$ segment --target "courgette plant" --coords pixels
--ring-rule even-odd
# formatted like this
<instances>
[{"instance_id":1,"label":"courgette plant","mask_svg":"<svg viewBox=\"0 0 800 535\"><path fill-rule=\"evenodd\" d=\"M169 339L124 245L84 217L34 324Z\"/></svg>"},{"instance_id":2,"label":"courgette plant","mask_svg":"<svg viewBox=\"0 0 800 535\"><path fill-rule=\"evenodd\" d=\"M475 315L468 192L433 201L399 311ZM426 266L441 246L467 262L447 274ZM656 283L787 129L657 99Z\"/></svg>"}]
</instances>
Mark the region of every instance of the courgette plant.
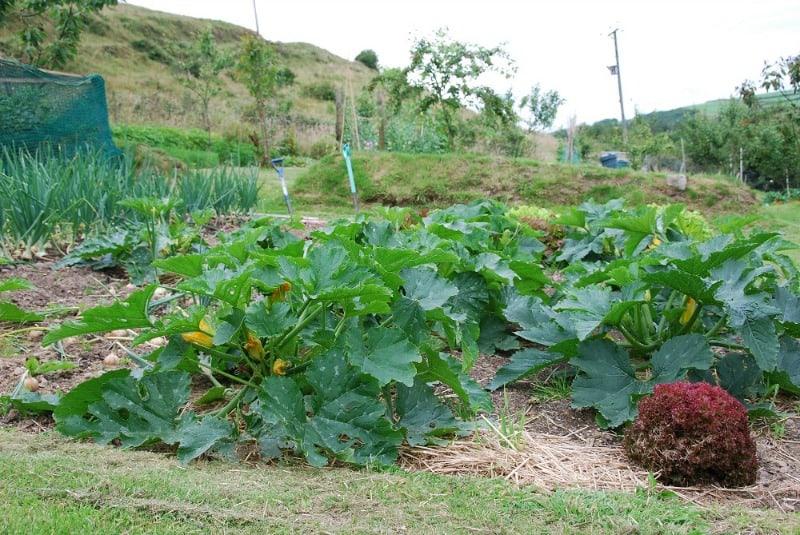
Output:
<instances>
[{"instance_id":1,"label":"courgette plant","mask_svg":"<svg viewBox=\"0 0 800 535\"><path fill-rule=\"evenodd\" d=\"M438 212L405 227L386 220L339 221L305 239L299 239L269 220L259 221L235 233L220 236L221 243L205 252L155 260L152 266L178 280L171 301L167 313L154 314L154 284L138 290L124 301L84 311L80 319L66 322L45 336L44 345L70 336L122 328L141 329L134 346L160 336L170 339L166 346L146 354L130 353L140 368L112 371L82 384L63 396L53 412L58 429L68 435L136 447L156 441L176 445L179 461L186 462L209 450L232 454L239 441L257 442L264 456L301 455L317 466L334 459L359 464L391 464L401 444L434 444L474 427L460 417L491 409L490 395L466 374L479 354L507 341L496 328L501 319L499 305L503 288L516 284L529 295L536 294L547 281L538 265L542 246L533 233L506 216L502 205L485 201ZM455 395L447 402L435 394L443 387Z\"/></svg>"},{"instance_id":2,"label":"courgette plant","mask_svg":"<svg viewBox=\"0 0 800 535\"><path fill-rule=\"evenodd\" d=\"M517 336L533 345L514 354L509 364L498 371L488 388L495 389L557 363L569 362L577 372L573 384L573 406L577 408L595 407L600 427L618 427L636 417L638 397L652 392L653 385L688 378L718 384L742 400L758 397L771 383L795 394L800 392L800 348L796 338L800 332L800 310L797 297L798 271L782 251L795 247L774 233L758 232L748 237L732 234L710 235L705 226L679 204L663 208L651 206L628 211L615 203L600 206L588 203L560 221L576 229L561 256L572 262L565 272L566 279L549 299L519 296L507 302L506 318L518 326Z\"/></svg>"}]
</instances>

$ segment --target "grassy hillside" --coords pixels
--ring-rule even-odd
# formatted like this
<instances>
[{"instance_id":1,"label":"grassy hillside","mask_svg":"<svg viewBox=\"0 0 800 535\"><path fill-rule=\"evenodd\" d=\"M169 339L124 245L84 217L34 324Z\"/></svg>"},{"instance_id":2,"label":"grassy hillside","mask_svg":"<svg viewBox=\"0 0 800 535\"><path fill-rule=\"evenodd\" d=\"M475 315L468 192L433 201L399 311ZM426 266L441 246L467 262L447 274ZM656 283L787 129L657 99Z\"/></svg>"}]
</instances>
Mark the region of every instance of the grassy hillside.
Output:
<instances>
[{"instance_id":1,"label":"grassy hillside","mask_svg":"<svg viewBox=\"0 0 800 535\"><path fill-rule=\"evenodd\" d=\"M247 30L232 24L163 13L125 4L103 10L83 33L78 57L63 70L81 74L99 73L105 79L111 125L132 124L202 128L201 108L181 84L179 66L181 55L201 32L210 27L219 47L227 52L233 52ZM304 43L273 43L282 67L288 67L296 76L294 84L281 90L276 105L285 120L276 126L279 138L290 128L299 143L311 143L316 139L334 139L335 105L330 96L336 87L344 88L349 80L356 95L376 73L360 63L343 59L313 45ZM247 139L247 132L255 130L245 121L251 110L252 102L246 88L228 75L224 76L224 91L212 100L213 132ZM15 47L16 27L3 25L0 29L0 54L22 59Z\"/></svg>"}]
</instances>

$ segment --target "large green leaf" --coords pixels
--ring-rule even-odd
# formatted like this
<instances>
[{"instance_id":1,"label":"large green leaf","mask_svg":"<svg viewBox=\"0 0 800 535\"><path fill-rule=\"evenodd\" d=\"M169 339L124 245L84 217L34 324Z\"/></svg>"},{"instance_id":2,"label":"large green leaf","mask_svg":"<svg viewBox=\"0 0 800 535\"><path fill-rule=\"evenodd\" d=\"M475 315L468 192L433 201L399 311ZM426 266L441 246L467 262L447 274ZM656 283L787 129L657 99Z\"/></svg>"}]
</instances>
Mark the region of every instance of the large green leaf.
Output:
<instances>
[{"instance_id":1,"label":"large green leaf","mask_svg":"<svg viewBox=\"0 0 800 535\"><path fill-rule=\"evenodd\" d=\"M182 415L176 432L180 439L177 454L180 464L185 465L195 458L212 449L226 453L228 457L234 457L233 444L233 425L229 421L208 414L200 419L195 418L193 413L187 412Z\"/></svg>"},{"instance_id":2,"label":"large green leaf","mask_svg":"<svg viewBox=\"0 0 800 535\"><path fill-rule=\"evenodd\" d=\"M350 256L346 248L338 242L329 242L313 248L309 251L307 259L291 259L301 269L291 274L289 264L281 261L281 265L288 275L288 279L294 281L302 281L306 292L313 300L321 293L339 288L351 288L370 283L379 284L380 280L366 267L355 262Z\"/></svg>"},{"instance_id":3,"label":"large green leaf","mask_svg":"<svg viewBox=\"0 0 800 535\"><path fill-rule=\"evenodd\" d=\"M572 340L580 340L574 321L574 317L581 314L580 312L568 311L552 315L547 321L534 325L529 326L523 330L516 333L516 335L526 340L548 347L553 347L559 344ZM593 325L595 320L590 317L584 317L588 325Z\"/></svg>"},{"instance_id":4,"label":"large green leaf","mask_svg":"<svg viewBox=\"0 0 800 535\"><path fill-rule=\"evenodd\" d=\"M370 251L370 259L374 268L382 277L386 285L396 291L403 283L403 279L400 275L402 269L427 265L437 265L441 263L454 263L458 261L458 257L451 252L439 249L430 252L424 253L409 249L394 248L390 249L379 247Z\"/></svg>"},{"instance_id":5,"label":"large green leaf","mask_svg":"<svg viewBox=\"0 0 800 535\"><path fill-rule=\"evenodd\" d=\"M744 403L748 400L763 394L763 381L764 373L759 368L752 356L741 352L732 351L719 358L715 364L713 370L690 370L689 377L692 381L704 381L712 384L716 384Z\"/></svg>"},{"instance_id":6,"label":"large green leaf","mask_svg":"<svg viewBox=\"0 0 800 535\"><path fill-rule=\"evenodd\" d=\"M449 355L432 350L427 352L423 363L417 366L419 375L426 383L439 382L447 386L471 409L475 411L480 410L491 411L493 406L491 395L473 379L462 370L462 363Z\"/></svg>"},{"instance_id":7,"label":"large green leaf","mask_svg":"<svg viewBox=\"0 0 800 535\"><path fill-rule=\"evenodd\" d=\"M250 301L250 289L252 285L252 268L247 267L234 270L221 264L204 270L201 275L182 282L177 286L181 290L204 296L208 296L233 306L243 305L243 301Z\"/></svg>"},{"instance_id":8,"label":"large green leaf","mask_svg":"<svg viewBox=\"0 0 800 535\"><path fill-rule=\"evenodd\" d=\"M785 286L779 286L775 288L774 297L774 306L782 312L781 322L788 323L800 324L800 298Z\"/></svg>"},{"instance_id":9,"label":"large green leaf","mask_svg":"<svg viewBox=\"0 0 800 535\"><path fill-rule=\"evenodd\" d=\"M755 250L767 241L776 237L778 235L762 233L751 237L747 240L731 243L731 235L719 235L697 246L699 254L686 259L675 259L675 265L684 272L703 277L728 261L742 258Z\"/></svg>"},{"instance_id":10,"label":"large green leaf","mask_svg":"<svg viewBox=\"0 0 800 535\"><path fill-rule=\"evenodd\" d=\"M430 328L427 321L425 312L417 301L408 298L404 296L401 296L393 302L391 310L395 325L403 331L411 343L418 346L424 342L430 335Z\"/></svg>"},{"instance_id":11,"label":"large green leaf","mask_svg":"<svg viewBox=\"0 0 800 535\"><path fill-rule=\"evenodd\" d=\"M0 396L0 409L7 403L15 408L22 414L52 412L57 408L61 400L61 396L57 394L45 394L43 395L38 392L32 392L23 390L16 395L10 396Z\"/></svg>"},{"instance_id":12,"label":"large green leaf","mask_svg":"<svg viewBox=\"0 0 800 535\"><path fill-rule=\"evenodd\" d=\"M575 288L552 308L555 310L562 311L568 316L568 321L572 325L578 339L583 340L590 336L602 323L612 306L612 292L610 287L596 287Z\"/></svg>"},{"instance_id":13,"label":"large green leaf","mask_svg":"<svg viewBox=\"0 0 800 535\"><path fill-rule=\"evenodd\" d=\"M800 395L800 341L794 337L785 336L780 339L779 357L776 372L769 375L774 382L780 385L783 389L796 395Z\"/></svg>"},{"instance_id":14,"label":"large green leaf","mask_svg":"<svg viewBox=\"0 0 800 535\"><path fill-rule=\"evenodd\" d=\"M722 281L714 281L709 288L705 279L697 275L672 269L664 271L660 271L644 274L642 278L645 281L652 284L666 287L680 292L693 298L699 302L706 304L711 304L717 302L714 293Z\"/></svg>"},{"instance_id":15,"label":"large green leaf","mask_svg":"<svg viewBox=\"0 0 800 535\"><path fill-rule=\"evenodd\" d=\"M199 277L203 272L203 268L207 259L207 255L195 254L189 255L181 255L173 256L153 261L152 266L160 269L165 272L173 273L187 277Z\"/></svg>"},{"instance_id":16,"label":"large green leaf","mask_svg":"<svg viewBox=\"0 0 800 535\"><path fill-rule=\"evenodd\" d=\"M742 338L759 367L763 372L770 372L774 370L778 362L779 354L779 340L774 321L767 317L762 317L745 322L741 327L740 331Z\"/></svg>"},{"instance_id":17,"label":"large green leaf","mask_svg":"<svg viewBox=\"0 0 800 535\"><path fill-rule=\"evenodd\" d=\"M720 267L711 270L711 275L723 283L715 290L715 298L722 303L725 311L729 317L728 324L735 329L739 329L748 321L756 320L769 316L777 316L780 312L771 303L771 295L763 291L750 291L750 288L761 275L772 271L771 267L765 266L757 268L749 268L742 260L726 260Z\"/></svg>"},{"instance_id":18,"label":"large green leaf","mask_svg":"<svg viewBox=\"0 0 800 535\"><path fill-rule=\"evenodd\" d=\"M517 351L520 347L520 340L508 331L508 323L501 317L493 315L487 315L482 318L479 326L480 334L478 341L478 347L480 352L484 354L494 354L498 351L503 352Z\"/></svg>"},{"instance_id":19,"label":"large green leaf","mask_svg":"<svg viewBox=\"0 0 800 535\"><path fill-rule=\"evenodd\" d=\"M610 228L616 228L626 231L625 252L627 257L633 256L641 241L649 235L655 235L658 231L658 208L654 206L646 206L639 209L637 213L627 212L620 212L610 217L605 220L605 225Z\"/></svg>"},{"instance_id":20,"label":"large green leaf","mask_svg":"<svg viewBox=\"0 0 800 535\"><path fill-rule=\"evenodd\" d=\"M294 378L275 376L265 378L257 407L266 422L283 424L272 429L276 432L285 432L287 438L294 442L311 465L320 466L326 465L331 457L347 462L362 464L372 463L384 465L391 464L397 457L397 448L403 440L403 434L386 419L385 408L378 398L379 389L376 382L363 380L359 371L348 364L341 351L332 350L314 360L307 373L311 392L304 397Z\"/></svg>"},{"instance_id":21,"label":"large green leaf","mask_svg":"<svg viewBox=\"0 0 800 535\"><path fill-rule=\"evenodd\" d=\"M605 420L598 422L607 427L615 428L636 417L636 406L632 400L632 396L650 392L650 384L637 379L636 371L631 364L627 350L606 339L594 339L581 342L578 347L578 356L569 361L581 371L573 382L572 406L576 408L595 407Z\"/></svg>"},{"instance_id":22,"label":"large green leaf","mask_svg":"<svg viewBox=\"0 0 800 535\"><path fill-rule=\"evenodd\" d=\"M94 400L88 405L87 414L69 414L64 418L63 410L58 413L60 417L57 422L60 431L71 436L90 437L103 444L118 439L123 447L134 447L159 440L169 444L176 444L181 438L176 429L180 410L189 398L189 374L176 371L166 371L146 375L139 381L129 375L112 379L101 385L99 398ZM71 396L72 391L64 395L65 400Z\"/></svg>"},{"instance_id":23,"label":"large green leaf","mask_svg":"<svg viewBox=\"0 0 800 535\"><path fill-rule=\"evenodd\" d=\"M595 407L602 417L598 420L602 426L617 427L635 418L637 412L636 397L651 392L655 384L673 382L684 377L688 369L708 369L713 363L713 355L710 347L702 335L690 334L669 339L651 358L652 376L647 379L639 379L626 350L607 339L595 339L582 342L578 347L578 356L569 361L581 371L573 383L573 406L578 408Z\"/></svg>"},{"instance_id":24,"label":"large green leaf","mask_svg":"<svg viewBox=\"0 0 800 535\"><path fill-rule=\"evenodd\" d=\"M339 303L349 316L388 313L390 309L388 303L391 299L392 293L390 289L382 284L364 283L357 283L350 286L340 286L328 288L317 293L313 298L319 301Z\"/></svg>"},{"instance_id":25,"label":"large green leaf","mask_svg":"<svg viewBox=\"0 0 800 535\"><path fill-rule=\"evenodd\" d=\"M418 376L411 388L398 383L395 407L399 420L397 425L404 429L407 443L411 446L433 444L442 446L448 443L442 437L450 437L471 427L455 418L451 409L436 396L429 385Z\"/></svg>"},{"instance_id":26,"label":"large green leaf","mask_svg":"<svg viewBox=\"0 0 800 535\"><path fill-rule=\"evenodd\" d=\"M14 277L10 277L0 281L0 293L9 291L28 290L35 290L36 286L28 280L22 278Z\"/></svg>"},{"instance_id":27,"label":"large green leaf","mask_svg":"<svg viewBox=\"0 0 800 535\"><path fill-rule=\"evenodd\" d=\"M268 306L266 302L262 300L258 300L251 303L247 308L245 316L245 324L256 336L269 338L277 336L294 326L297 322L298 318L296 314L288 303L280 302L275 302Z\"/></svg>"},{"instance_id":28,"label":"large green leaf","mask_svg":"<svg viewBox=\"0 0 800 535\"><path fill-rule=\"evenodd\" d=\"M88 309L81 314L79 320L65 322L58 327L50 331L43 337L42 344L46 346L63 339L73 336L101 332L106 332L118 329L134 329L152 326L148 310L150 300L157 286L151 285L134 292L125 300L116 302L109 306L100 306Z\"/></svg>"},{"instance_id":29,"label":"large green leaf","mask_svg":"<svg viewBox=\"0 0 800 535\"><path fill-rule=\"evenodd\" d=\"M553 315L552 311L543 302L539 296L522 295L515 287L506 287L501 293L501 298L503 315L509 323L518 325L523 329L535 327L550 320Z\"/></svg>"},{"instance_id":30,"label":"large green leaf","mask_svg":"<svg viewBox=\"0 0 800 535\"><path fill-rule=\"evenodd\" d=\"M453 277L452 282L457 289L457 293L449 298L444 308L448 311L453 314L459 315L463 314L473 322L480 322L481 318L487 314L487 310L489 303L489 291L487 281L480 275L473 272L463 272L457 274Z\"/></svg>"},{"instance_id":31,"label":"large green leaf","mask_svg":"<svg viewBox=\"0 0 800 535\"><path fill-rule=\"evenodd\" d=\"M557 256L558 261L563 262L568 264L577 261L583 260L588 256L593 254L598 255L602 253L604 249L605 237L603 234L598 236L588 236L580 239L570 238L566 239Z\"/></svg>"},{"instance_id":32,"label":"large green leaf","mask_svg":"<svg viewBox=\"0 0 800 535\"><path fill-rule=\"evenodd\" d=\"M105 384L109 382L126 378L130 376L130 369L120 369L107 372L97 377L89 379L79 384L62 397L60 402L53 415L57 424L62 421L71 416L83 417L88 411L90 404L102 398L102 389ZM77 435L79 439L82 436Z\"/></svg>"},{"instance_id":33,"label":"large green leaf","mask_svg":"<svg viewBox=\"0 0 800 535\"><path fill-rule=\"evenodd\" d=\"M0 301L0 322L26 323L29 322L38 322L44 319L44 314L23 310L13 303L4 301Z\"/></svg>"},{"instance_id":34,"label":"large green leaf","mask_svg":"<svg viewBox=\"0 0 800 535\"><path fill-rule=\"evenodd\" d=\"M383 327L379 326L368 330L366 336L355 324L351 324L346 333L348 356L349 362L365 373L375 378L382 387L392 381L398 381L409 386L413 384L416 368L413 364L422 360L419 350L409 342L403 331L398 328Z\"/></svg>"},{"instance_id":35,"label":"large green leaf","mask_svg":"<svg viewBox=\"0 0 800 535\"><path fill-rule=\"evenodd\" d=\"M460 243L472 251L481 251L486 250L491 239L491 235L486 227L485 223L455 219L448 222L431 224L427 226L427 230L446 240Z\"/></svg>"},{"instance_id":36,"label":"large green leaf","mask_svg":"<svg viewBox=\"0 0 800 535\"><path fill-rule=\"evenodd\" d=\"M543 351L533 348L528 348L519 351L513 354L509 363L500 368L490 382L485 386L489 390L495 390L512 382L520 380L541 370L552 365L567 359L564 355Z\"/></svg>"},{"instance_id":37,"label":"large green leaf","mask_svg":"<svg viewBox=\"0 0 800 535\"><path fill-rule=\"evenodd\" d=\"M487 280L496 282L500 284L507 284L512 283L519 277L511 267L511 261L493 252L485 252L473 256L473 261L469 262L465 260L465 266L484 276Z\"/></svg>"},{"instance_id":38,"label":"large green leaf","mask_svg":"<svg viewBox=\"0 0 800 535\"><path fill-rule=\"evenodd\" d=\"M542 295L541 288L557 286L557 284L545 274L543 269L539 264L531 262L513 261L509 265L517 277L514 281L514 286L522 293L526 295Z\"/></svg>"},{"instance_id":39,"label":"large green leaf","mask_svg":"<svg viewBox=\"0 0 800 535\"><path fill-rule=\"evenodd\" d=\"M714 357L709 344L703 335L696 333L669 338L651 358L652 376L652 384L673 382L683 378L687 369L708 369L714 364Z\"/></svg>"},{"instance_id":40,"label":"large green leaf","mask_svg":"<svg viewBox=\"0 0 800 535\"><path fill-rule=\"evenodd\" d=\"M399 274L403 279L403 286L406 298L416 301L422 309L426 311L440 308L452 297L458 294L458 287L440 275L433 269L421 267L403 269Z\"/></svg>"},{"instance_id":41,"label":"large green leaf","mask_svg":"<svg viewBox=\"0 0 800 535\"><path fill-rule=\"evenodd\" d=\"M188 400L190 389L190 375L180 371L165 371L147 374L138 380L131 376L129 370L118 370L82 384L64 395L54 414L59 431L67 435L82 438L91 438L102 444L118 439L123 447L135 447L158 441L168 444L179 444L178 452L180 462L186 463L232 435L232 427L228 422L220 420L197 421L191 412L181 414L181 410Z\"/></svg>"}]
</instances>

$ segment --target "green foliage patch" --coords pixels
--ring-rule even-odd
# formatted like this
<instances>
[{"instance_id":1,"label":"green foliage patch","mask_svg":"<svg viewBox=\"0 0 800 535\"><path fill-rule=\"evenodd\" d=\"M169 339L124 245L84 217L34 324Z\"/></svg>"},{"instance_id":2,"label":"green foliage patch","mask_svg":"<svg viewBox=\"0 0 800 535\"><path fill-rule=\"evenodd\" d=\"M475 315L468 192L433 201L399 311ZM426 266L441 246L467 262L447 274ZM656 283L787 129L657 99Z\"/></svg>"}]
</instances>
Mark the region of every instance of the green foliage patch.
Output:
<instances>
[{"instance_id":1,"label":"green foliage patch","mask_svg":"<svg viewBox=\"0 0 800 535\"><path fill-rule=\"evenodd\" d=\"M469 417L491 407L490 396L466 374L481 353L511 352L509 364L499 370L487 388L496 389L556 364L572 375L572 406L595 409L600 426L618 428L636 417L638 398L651 393L655 385L688 379L718 384L747 403L777 389L800 394L800 303L796 268L782 252L795 247L775 233L756 232L747 236L729 220L733 234L718 233L700 216L677 205L627 208L618 199L605 204L585 203L558 216L546 210L509 210L501 202L479 201L434 211L424 217L407 209L385 209L380 217L336 221L304 241L267 217L221 237L221 244L197 252L152 259L151 268L178 279L169 298L153 302L154 283L116 304L94 308L48 332L43 341L46 346L68 337L123 328L141 330L133 345L165 335L168 345L131 357L142 366L134 373L110 372L73 390L54 405L58 429L69 435L136 446L158 441L174 445L182 464L212 450L230 456L238 442L255 443L266 458L299 455L315 466L335 460L361 465L393 463L402 444L436 444L470 429ZM185 386L195 374L210 384L192 404ZM557 227L564 237L560 249L547 250L545 233ZM456 393L447 404L433 393L437 383ZM747 405L754 414L776 414L769 404ZM534 215L553 224L530 226ZM167 305L166 312L154 318L153 309Z\"/></svg>"},{"instance_id":2,"label":"green foliage patch","mask_svg":"<svg viewBox=\"0 0 800 535\"><path fill-rule=\"evenodd\" d=\"M565 281L551 298L526 297L506 308L506 318L518 324L517 336L544 349L525 349L511 357L511 363L499 371L488 387L495 389L551 365L567 361L578 370L573 385L573 406L597 408L597 422L603 427L617 428L636 417L638 398L652 392L654 385L687 378L718 384L743 401L760 397L773 383L794 394L800 355L795 350L798 270L784 252L797 247L774 233L758 233L744 237L742 233L709 235L709 228L678 204L665 207L646 206L626 211L618 200L604 204L585 203L554 220L567 228L567 238L554 260L564 268ZM750 406L751 410L765 410L761 407Z\"/></svg>"},{"instance_id":3,"label":"green foliage patch","mask_svg":"<svg viewBox=\"0 0 800 535\"><path fill-rule=\"evenodd\" d=\"M193 167L214 167L220 164L240 166L252 165L257 162L256 149L250 144L209 133L200 129L183 129L160 126L118 125L112 128L115 141L120 147L134 147L140 144L163 151Z\"/></svg>"}]
</instances>

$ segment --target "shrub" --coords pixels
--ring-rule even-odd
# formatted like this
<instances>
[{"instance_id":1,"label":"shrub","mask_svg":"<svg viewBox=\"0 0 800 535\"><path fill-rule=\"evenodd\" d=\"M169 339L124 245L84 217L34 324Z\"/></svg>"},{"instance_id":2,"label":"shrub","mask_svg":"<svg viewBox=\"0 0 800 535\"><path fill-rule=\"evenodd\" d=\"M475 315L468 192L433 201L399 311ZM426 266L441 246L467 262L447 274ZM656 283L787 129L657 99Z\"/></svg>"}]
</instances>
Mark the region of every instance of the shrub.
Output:
<instances>
[{"instance_id":1,"label":"shrub","mask_svg":"<svg viewBox=\"0 0 800 535\"><path fill-rule=\"evenodd\" d=\"M290 86L294 84L296 80L296 74L292 70L287 67L281 67L276 73L276 82L279 87L285 87Z\"/></svg>"},{"instance_id":2,"label":"shrub","mask_svg":"<svg viewBox=\"0 0 800 535\"><path fill-rule=\"evenodd\" d=\"M738 400L721 388L705 383L674 382L655 386L653 395L640 401L638 416L625 433L623 447L631 460L649 470L660 473L657 478L667 484L686 486L702 483L717 483L726 487L735 487L753 484L756 479L758 466L755 443L751 437L746 409Z\"/></svg>"},{"instance_id":3,"label":"shrub","mask_svg":"<svg viewBox=\"0 0 800 535\"><path fill-rule=\"evenodd\" d=\"M326 156L337 152L335 140L321 139L312 144L309 149L309 156L314 159L320 159Z\"/></svg>"},{"instance_id":4,"label":"shrub","mask_svg":"<svg viewBox=\"0 0 800 535\"><path fill-rule=\"evenodd\" d=\"M333 84L329 82L323 82L319 83L316 83L303 87L302 92L306 97L312 98L317 100L334 102L336 98L336 90Z\"/></svg>"},{"instance_id":5,"label":"shrub","mask_svg":"<svg viewBox=\"0 0 800 535\"><path fill-rule=\"evenodd\" d=\"M355 61L359 62L369 68L373 70L378 70L378 57L375 51L371 49L367 49L362 51L356 56Z\"/></svg>"}]
</instances>

